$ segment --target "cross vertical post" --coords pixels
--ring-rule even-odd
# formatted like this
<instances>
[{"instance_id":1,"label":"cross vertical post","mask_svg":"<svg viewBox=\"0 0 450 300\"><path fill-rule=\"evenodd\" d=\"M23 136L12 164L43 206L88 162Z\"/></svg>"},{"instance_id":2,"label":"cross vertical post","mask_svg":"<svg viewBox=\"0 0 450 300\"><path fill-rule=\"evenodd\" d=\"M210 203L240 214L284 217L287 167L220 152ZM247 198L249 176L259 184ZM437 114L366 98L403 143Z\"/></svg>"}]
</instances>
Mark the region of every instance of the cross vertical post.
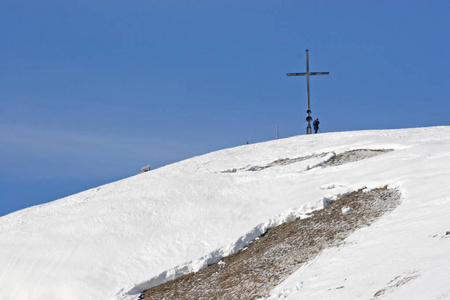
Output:
<instances>
[{"instance_id":1,"label":"cross vertical post","mask_svg":"<svg viewBox=\"0 0 450 300\"><path fill-rule=\"evenodd\" d=\"M287 76L306 76L307 82L307 115L306 119L307 123L307 134L311 134L311 121L312 121L310 105L310 76L313 75L327 75L330 73L328 72L309 72L309 50L306 50L306 73L286 73Z\"/></svg>"},{"instance_id":2,"label":"cross vertical post","mask_svg":"<svg viewBox=\"0 0 450 300\"><path fill-rule=\"evenodd\" d=\"M310 89L309 66L309 50L306 50L306 68L307 86L307 111L308 117L310 114Z\"/></svg>"}]
</instances>

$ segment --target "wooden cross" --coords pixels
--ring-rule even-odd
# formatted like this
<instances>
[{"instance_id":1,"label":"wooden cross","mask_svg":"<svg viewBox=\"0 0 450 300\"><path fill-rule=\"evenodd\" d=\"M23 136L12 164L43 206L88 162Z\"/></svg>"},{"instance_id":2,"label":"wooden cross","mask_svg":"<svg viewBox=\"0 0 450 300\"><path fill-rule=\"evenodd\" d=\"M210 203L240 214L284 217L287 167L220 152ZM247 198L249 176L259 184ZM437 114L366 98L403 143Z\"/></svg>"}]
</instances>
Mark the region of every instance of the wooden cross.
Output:
<instances>
[{"instance_id":1,"label":"wooden cross","mask_svg":"<svg viewBox=\"0 0 450 300\"><path fill-rule=\"evenodd\" d=\"M312 75L327 75L330 73L328 72L309 72L309 50L306 50L306 73L286 73L287 76L306 76L307 80L307 119L306 117L307 125L307 134L311 134L311 124L310 124L312 120L310 106L310 88L309 84L310 82L310 78L308 78Z\"/></svg>"}]
</instances>

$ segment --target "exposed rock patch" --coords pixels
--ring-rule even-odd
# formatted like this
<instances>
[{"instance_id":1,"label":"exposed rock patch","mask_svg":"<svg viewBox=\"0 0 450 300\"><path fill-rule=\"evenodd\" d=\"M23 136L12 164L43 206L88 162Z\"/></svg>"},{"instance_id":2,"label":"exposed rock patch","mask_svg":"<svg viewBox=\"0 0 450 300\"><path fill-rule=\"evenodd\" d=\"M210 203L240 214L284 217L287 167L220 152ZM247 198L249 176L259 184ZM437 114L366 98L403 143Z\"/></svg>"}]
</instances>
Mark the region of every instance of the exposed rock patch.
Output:
<instances>
[{"instance_id":1,"label":"exposed rock patch","mask_svg":"<svg viewBox=\"0 0 450 300\"><path fill-rule=\"evenodd\" d=\"M222 171L221 173L234 173L242 171L261 171L268 168L279 166L284 166L295 163L303 161L314 158L318 158L326 156L327 153L319 153L321 154L310 155L301 157L293 158L287 158L279 159L268 164L269 165L259 166L255 166L239 168L237 169L235 168Z\"/></svg>"},{"instance_id":2,"label":"exposed rock patch","mask_svg":"<svg viewBox=\"0 0 450 300\"><path fill-rule=\"evenodd\" d=\"M262 167L256 166L247 169L246 171L261 171L268 168L278 166L284 166L303 161L314 158L319 158L324 157L328 154L326 153L322 153L320 154L312 155L301 157L291 159L289 158L280 159L273 162L265 166L260 166Z\"/></svg>"},{"instance_id":3,"label":"exposed rock patch","mask_svg":"<svg viewBox=\"0 0 450 300\"><path fill-rule=\"evenodd\" d=\"M358 150L354 150L343 152L345 153L338 154L327 162L322 165L325 166L335 166L342 165L346 163L358 161L376 156L382 154L392 151L394 150L392 149L380 149L376 150L370 149L356 149Z\"/></svg>"},{"instance_id":4,"label":"exposed rock patch","mask_svg":"<svg viewBox=\"0 0 450 300\"><path fill-rule=\"evenodd\" d=\"M263 166L255 166L239 168L237 169L235 168L222 171L221 173L234 173L244 171L261 171L271 167L284 166L307 160L320 158L324 158L324 161L311 166L307 166L307 170L317 167L321 167L336 166L369 158L388 152L393 151L393 149L379 149L375 150L371 149L357 149L355 150L348 151L338 154L333 153L335 152L317 154L294 158L287 158L279 159L268 164Z\"/></svg>"},{"instance_id":5,"label":"exposed rock patch","mask_svg":"<svg viewBox=\"0 0 450 300\"><path fill-rule=\"evenodd\" d=\"M421 276L421 274L417 272L419 271L413 270L405 274L397 276L388 283L386 287L380 290L374 294L373 300L393 292L404 285L413 280Z\"/></svg>"},{"instance_id":6,"label":"exposed rock patch","mask_svg":"<svg viewBox=\"0 0 450 300\"><path fill-rule=\"evenodd\" d=\"M369 190L361 189L334 201L328 206L311 214L309 218L295 220L270 229L262 236L253 242L246 248L236 254L229 256L199 272L185 275L174 280L146 291L141 295L140 299L254 299L268 296L268 293L282 281L308 261L314 258L323 250L330 247L341 245L346 238L357 229L371 224L384 214L393 210L400 204L400 192L395 189L390 189L386 187Z\"/></svg>"}]
</instances>

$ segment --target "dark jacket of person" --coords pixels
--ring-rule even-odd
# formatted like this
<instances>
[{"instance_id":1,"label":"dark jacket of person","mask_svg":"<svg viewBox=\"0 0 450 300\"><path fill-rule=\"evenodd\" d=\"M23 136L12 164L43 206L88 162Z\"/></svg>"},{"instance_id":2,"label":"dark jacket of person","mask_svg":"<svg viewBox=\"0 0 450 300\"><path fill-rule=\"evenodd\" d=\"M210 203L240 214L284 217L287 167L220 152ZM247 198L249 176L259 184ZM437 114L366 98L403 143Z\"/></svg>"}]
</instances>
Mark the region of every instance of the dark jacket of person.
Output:
<instances>
[{"instance_id":1,"label":"dark jacket of person","mask_svg":"<svg viewBox=\"0 0 450 300\"><path fill-rule=\"evenodd\" d=\"M313 123L313 127L316 128L318 128L320 123L318 119L316 119Z\"/></svg>"}]
</instances>

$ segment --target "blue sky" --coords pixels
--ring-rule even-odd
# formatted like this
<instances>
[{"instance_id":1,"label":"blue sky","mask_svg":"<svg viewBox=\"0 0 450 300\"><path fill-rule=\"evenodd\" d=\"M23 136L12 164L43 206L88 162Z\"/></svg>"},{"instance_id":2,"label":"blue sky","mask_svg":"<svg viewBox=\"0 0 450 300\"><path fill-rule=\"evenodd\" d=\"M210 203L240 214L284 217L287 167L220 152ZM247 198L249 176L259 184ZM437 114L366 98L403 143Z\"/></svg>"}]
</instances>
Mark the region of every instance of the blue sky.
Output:
<instances>
[{"instance_id":1,"label":"blue sky","mask_svg":"<svg viewBox=\"0 0 450 300\"><path fill-rule=\"evenodd\" d=\"M311 77L311 115L321 120L321 132L450 125L450 97L450 1L194 1L27 1L0 1L0 216L29 206L47 202L107 183L137 174L142 166L149 164L154 168L219 149L275 139L277 123L281 138L305 134L306 100L306 81L304 77L286 77L286 72L305 72L305 50L310 49L310 71L328 71L331 75Z\"/></svg>"}]
</instances>

